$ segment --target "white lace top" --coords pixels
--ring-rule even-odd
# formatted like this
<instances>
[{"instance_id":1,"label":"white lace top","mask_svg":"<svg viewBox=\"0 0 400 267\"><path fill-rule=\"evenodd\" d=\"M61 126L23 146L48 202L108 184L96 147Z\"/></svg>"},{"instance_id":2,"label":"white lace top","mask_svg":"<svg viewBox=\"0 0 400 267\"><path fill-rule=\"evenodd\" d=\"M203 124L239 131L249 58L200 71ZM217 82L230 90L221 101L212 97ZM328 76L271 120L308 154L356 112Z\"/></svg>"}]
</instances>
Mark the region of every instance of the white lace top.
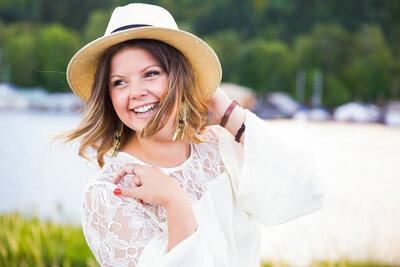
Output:
<instances>
[{"instance_id":1,"label":"white lace top","mask_svg":"<svg viewBox=\"0 0 400 267\"><path fill-rule=\"evenodd\" d=\"M218 126L208 128L204 134L208 142L197 144L192 144L190 157L178 167L161 169L181 186L189 195L198 225L197 231L168 252L167 247L168 242L166 213L163 207L149 205L145 206L133 199L114 195L113 190L117 187L112 182L114 174L127 163L146 164L128 154L120 152L105 165L94 179L89 182L83 195L82 212L83 230L88 244L99 263L103 266L161 266L165 267L180 266L238 266L259 266L259 244L260 232L259 225L255 219L266 225L279 223L310 212L320 207L321 195L312 182L312 173L303 170L304 164L299 167L297 155L293 161L271 130L264 127L265 123L247 111L245 143L244 147L234 142L231 135ZM131 175L127 175L121 182L121 186L130 186Z\"/></svg>"},{"instance_id":2,"label":"white lace top","mask_svg":"<svg viewBox=\"0 0 400 267\"><path fill-rule=\"evenodd\" d=\"M127 163L146 164L126 152L119 152L113 159L104 166L96 178L90 182L86 189L82 210L83 226L88 244L101 265L130 266L136 266L141 253L147 244L155 234L167 230L165 209L161 206L144 205L131 198L115 196L112 191L117 187L112 183L113 177L118 170ZM217 129L209 127L203 134L207 142L196 144L191 144L191 155L182 165L172 168L161 168L164 172L181 186L186 192L193 203L201 198L207 187L208 182L219 176L225 169L220 157L218 149ZM124 186L130 186L131 175L127 175L119 185Z\"/></svg>"}]
</instances>

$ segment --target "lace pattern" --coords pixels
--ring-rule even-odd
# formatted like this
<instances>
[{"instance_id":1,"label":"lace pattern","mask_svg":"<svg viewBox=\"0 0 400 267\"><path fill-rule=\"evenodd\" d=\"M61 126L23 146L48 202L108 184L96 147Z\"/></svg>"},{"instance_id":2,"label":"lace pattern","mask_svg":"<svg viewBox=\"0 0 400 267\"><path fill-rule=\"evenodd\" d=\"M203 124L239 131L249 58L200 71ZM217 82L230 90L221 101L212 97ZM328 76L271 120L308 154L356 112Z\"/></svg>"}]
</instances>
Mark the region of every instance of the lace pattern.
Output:
<instances>
[{"instance_id":1,"label":"lace pattern","mask_svg":"<svg viewBox=\"0 0 400 267\"><path fill-rule=\"evenodd\" d=\"M166 230L166 212L162 206L142 205L133 199L114 195L113 191L116 187L112 182L113 175L123 166L128 163L142 163L127 153L119 153L104 166L100 172L87 186L83 198L82 211L82 220L83 230L88 244L99 263L103 266L136 266L142 252L150 240L157 234ZM185 163L175 168L160 168L181 186L187 193L192 203L200 199L207 188L208 183L219 176L225 170L218 151L218 127L210 127L202 134L207 138L207 142L192 145L191 155ZM121 182L122 186L130 186L131 175L127 175Z\"/></svg>"}]
</instances>

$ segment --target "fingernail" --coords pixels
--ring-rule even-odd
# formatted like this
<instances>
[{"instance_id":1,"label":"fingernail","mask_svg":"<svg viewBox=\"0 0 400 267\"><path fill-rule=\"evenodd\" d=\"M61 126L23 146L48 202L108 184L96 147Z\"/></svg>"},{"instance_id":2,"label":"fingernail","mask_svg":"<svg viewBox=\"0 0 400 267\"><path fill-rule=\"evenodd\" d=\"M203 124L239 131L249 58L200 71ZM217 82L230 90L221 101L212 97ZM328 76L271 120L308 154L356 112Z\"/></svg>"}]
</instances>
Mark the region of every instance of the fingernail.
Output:
<instances>
[{"instance_id":1,"label":"fingernail","mask_svg":"<svg viewBox=\"0 0 400 267\"><path fill-rule=\"evenodd\" d=\"M114 194L117 195L121 195L122 193L121 189L120 188L116 188L114 191Z\"/></svg>"}]
</instances>

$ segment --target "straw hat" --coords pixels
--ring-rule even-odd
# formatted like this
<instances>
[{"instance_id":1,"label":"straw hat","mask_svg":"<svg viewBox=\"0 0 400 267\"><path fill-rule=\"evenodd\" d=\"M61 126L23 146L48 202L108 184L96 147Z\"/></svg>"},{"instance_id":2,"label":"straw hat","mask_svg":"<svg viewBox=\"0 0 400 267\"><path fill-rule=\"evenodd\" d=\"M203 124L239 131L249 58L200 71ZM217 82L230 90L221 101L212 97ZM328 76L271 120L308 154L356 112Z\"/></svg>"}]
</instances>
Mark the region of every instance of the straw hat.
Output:
<instances>
[{"instance_id":1,"label":"straw hat","mask_svg":"<svg viewBox=\"0 0 400 267\"><path fill-rule=\"evenodd\" d=\"M95 75L98 65L103 54L109 47L121 42L133 39L152 39L161 41L174 47L180 51L191 64L195 74L199 88L205 92L210 97L219 85L222 73L219 60L212 48L199 38L187 32L180 30L175 21L169 12L161 7L147 4L134 3L121 7L117 7L112 14L104 36L97 39L91 42L82 48L74 55L69 64L67 70L67 79L70 86L75 93L84 101L88 100L91 93Z\"/></svg>"}]
</instances>

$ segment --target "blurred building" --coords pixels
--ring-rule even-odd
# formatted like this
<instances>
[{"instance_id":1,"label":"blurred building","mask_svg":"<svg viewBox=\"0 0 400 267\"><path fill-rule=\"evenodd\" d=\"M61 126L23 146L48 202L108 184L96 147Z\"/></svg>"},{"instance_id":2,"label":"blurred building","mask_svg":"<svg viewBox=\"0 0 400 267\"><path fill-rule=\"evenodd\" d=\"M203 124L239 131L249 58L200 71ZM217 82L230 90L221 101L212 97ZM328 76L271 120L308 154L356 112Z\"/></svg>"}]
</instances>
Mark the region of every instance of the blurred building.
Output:
<instances>
[{"instance_id":1,"label":"blurred building","mask_svg":"<svg viewBox=\"0 0 400 267\"><path fill-rule=\"evenodd\" d=\"M252 109L254 106L256 102L256 97L254 93L251 88L246 87L231 83L222 83L221 82L220 87L230 98L238 101L243 108Z\"/></svg>"},{"instance_id":2,"label":"blurred building","mask_svg":"<svg viewBox=\"0 0 400 267\"><path fill-rule=\"evenodd\" d=\"M29 107L29 103L27 99L20 94L17 88L13 85L9 83L1 83L0 86L0 110L8 110L12 109L23 110L27 109Z\"/></svg>"},{"instance_id":3,"label":"blurred building","mask_svg":"<svg viewBox=\"0 0 400 267\"><path fill-rule=\"evenodd\" d=\"M395 126L400 127L400 101L392 101L388 103L388 104L384 109L384 111L383 120L385 124L391 126Z\"/></svg>"},{"instance_id":4,"label":"blurred building","mask_svg":"<svg viewBox=\"0 0 400 267\"><path fill-rule=\"evenodd\" d=\"M371 104L366 104L355 102L351 102L340 106L335 109L333 115L334 120L341 122L353 122L362 123L375 122L379 122L381 117L381 112L379 107L375 105Z\"/></svg>"},{"instance_id":5,"label":"blurred building","mask_svg":"<svg viewBox=\"0 0 400 267\"><path fill-rule=\"evenodd\" d=\"M80 109L83 103L74 93L55 93L51 94L41 88L20 89L9 83L0 83L0 110L17 110L21 111L26 110L54 111L69 112L74 112Z\"/></svg>"}]
</instances>

